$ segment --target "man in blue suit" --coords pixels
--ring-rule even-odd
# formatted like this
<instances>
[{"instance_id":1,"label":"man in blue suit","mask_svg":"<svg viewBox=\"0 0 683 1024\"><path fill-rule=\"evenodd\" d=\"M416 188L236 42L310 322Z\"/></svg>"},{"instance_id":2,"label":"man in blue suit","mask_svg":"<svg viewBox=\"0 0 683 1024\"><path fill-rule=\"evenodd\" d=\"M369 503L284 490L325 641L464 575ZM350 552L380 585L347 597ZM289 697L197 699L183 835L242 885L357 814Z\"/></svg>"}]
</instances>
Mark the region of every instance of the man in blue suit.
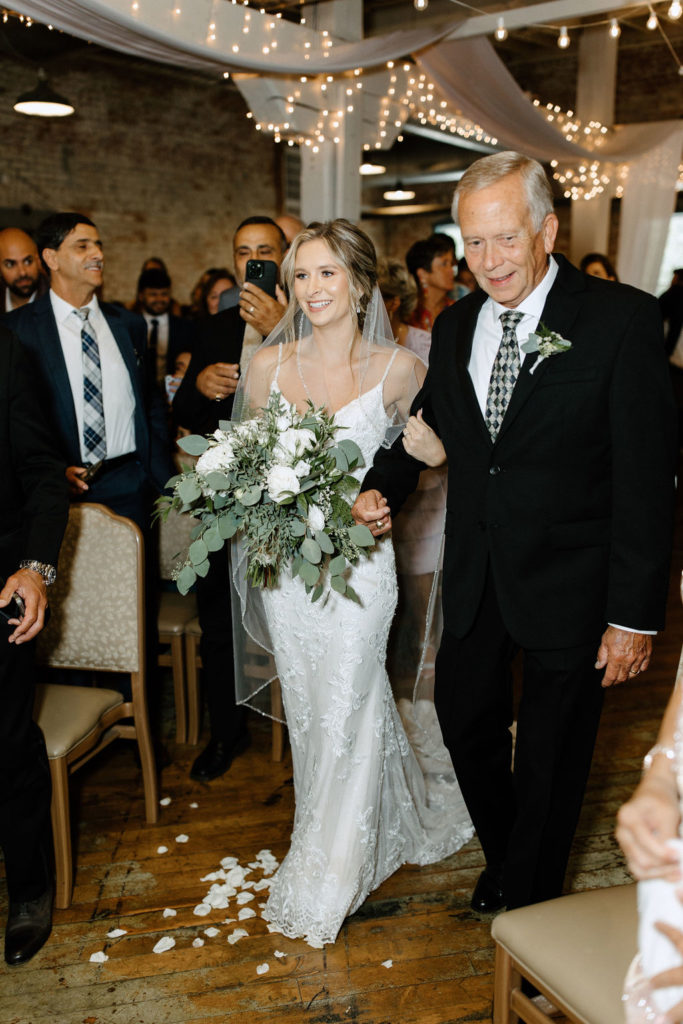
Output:
<instances>
[{"instance_id":1,"label":"man in blue suit","mask_svg":"<svg viewBox=\"0 0 683 1024\"><path fill-rule=\"evenodd\" d=\"M35 384L62 457L72 498L102 503L137 522L144 532L148 531L152 500L172 474L164 407L150 371L145 324L142 318L120 307L98 302L96 291L103 282L104 250L94 223L79 213L57 213L44 220L37 232L38 253L50 278L50 293L10 314L5 320L22 341L33 367Z\"/></svg>"}]
</instances>

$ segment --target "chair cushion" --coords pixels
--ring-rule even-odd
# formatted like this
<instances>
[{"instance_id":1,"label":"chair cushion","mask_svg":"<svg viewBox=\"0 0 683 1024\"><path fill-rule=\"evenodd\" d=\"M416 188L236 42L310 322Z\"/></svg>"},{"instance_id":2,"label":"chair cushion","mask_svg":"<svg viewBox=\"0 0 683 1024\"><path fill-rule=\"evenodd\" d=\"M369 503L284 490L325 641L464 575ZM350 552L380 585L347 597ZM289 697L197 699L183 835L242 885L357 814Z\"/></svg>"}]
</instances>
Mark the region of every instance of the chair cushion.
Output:
<instances>
[{"instance_id":1,"label":"chair cushion","mask_svg":"<svg viewBox=\"0 0 683 1024\"><path fill-rule=\"evenodd\" d=\"M184 596L177 592L162 592L160 596L159 609L157 622L159 634L182 634L188 622L197 616L196 598L193 594Z\"/></svg>"},{"instance_id":2,"label":"chair cushion","mask_svg":"<svg viewBox=\"0 0 683 1024\"><path fill-rule=\"evenodd\" d=\"M551 997L555 996L587 1024L623 1024L624 1014L621 998L625 974L637 947L637 886L633 884L579 893L501 914L492 923L492 937L520 963L523 974L526 969L545 986Z\"/></svg>"},{"instance_id":3,"label":"chair cushion","mask_svg":"<svg viewBox=\"0 0 683 1024\"><path fill-rule=\"evenodd\" d=\"M39 684L36 689L36 698L34 708L34 718L44 734L49 759L53 759L65 756L88 735L96 729L102 715L107 711L123 703L123 695L117 691L106 689L54 684Z\"/></svg>"}]
</instances>

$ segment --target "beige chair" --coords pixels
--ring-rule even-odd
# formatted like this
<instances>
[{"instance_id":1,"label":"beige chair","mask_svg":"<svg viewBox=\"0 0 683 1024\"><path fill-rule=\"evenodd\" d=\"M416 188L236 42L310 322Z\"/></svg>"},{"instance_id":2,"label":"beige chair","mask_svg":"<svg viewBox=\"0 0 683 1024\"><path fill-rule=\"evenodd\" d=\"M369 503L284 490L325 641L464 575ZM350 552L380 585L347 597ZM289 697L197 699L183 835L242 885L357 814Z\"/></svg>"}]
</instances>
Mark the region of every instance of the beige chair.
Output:
<instances>
[{"instance_id":1,"label":"beige chair","mask_svg":"<svg viewBox=\"0 0 683 1024\"><path fill-rule=\"evenodd\" d=\"M159 643L158 665L172 669L176 721L176 743L183 744L187 742L187 719L184 636L188 623L198 615L195 594L181 595L173 585L173 590L161 590L157 622ZM183 558L190 544L190 534L196 520L188 515L171 511L167 519L159 521L159 574L163 581L172 581L174 569Z\"/></svg>"},{"instance_id":2,"label":"beige chair","mask_svg":"<svg viewBox=\"0 0 683 1024\"><path fill-rule=\"evenodd\" d=\"M158 786L146 706L145 675L143 540L141 532L131 520L117 516L101 504L72 505L59 560L57 581L50 593L51 618L38 640L38 661L51 667L131 674L132 700L125 702L121 693L108 689L44 684L37 687L35 718L45 735L53 787L51 810L56 868L56 907L65 908L72 902L73 874L68 777L118 736L137 740L142 768L147 823L158 820Z\"/></svg>"},{"instance_id":3,"label":"beige chair","mask_svg":"<svg viewBox=\"0 0 683 1024\"><path fill-rule=\"evenodd\" d=\"M198 744L201 724L201 702L199 678L199 670L202 666L199 645L202 633L198 617L187 625L185 632L186 663L188 702L188 743ZM279 680L275 680L271 685L272 745L272 761L281 762L284 756L285 728L283 724L284 714ZM272 675L272 661L251 639L247 637L245 651L245 669L249 675L267 681Z\"/></svg>"},{"instance_id":4,"label":"beige chair","mask_svg":"<svg viewBox=\"0 0 683 1024\"><path fill-rule=\"evenodd\" d=\"M527 979L574 1024L623 1024L624 1012L621 997L625 975L637 948L637 923L636 884L578 893L500 914L492 923L492 935L496 944L493 1024L514 1024L519 1017L528 1024L550 1024L551 1019L521 991L521 978Z\"/></svg>"}]
</instances>

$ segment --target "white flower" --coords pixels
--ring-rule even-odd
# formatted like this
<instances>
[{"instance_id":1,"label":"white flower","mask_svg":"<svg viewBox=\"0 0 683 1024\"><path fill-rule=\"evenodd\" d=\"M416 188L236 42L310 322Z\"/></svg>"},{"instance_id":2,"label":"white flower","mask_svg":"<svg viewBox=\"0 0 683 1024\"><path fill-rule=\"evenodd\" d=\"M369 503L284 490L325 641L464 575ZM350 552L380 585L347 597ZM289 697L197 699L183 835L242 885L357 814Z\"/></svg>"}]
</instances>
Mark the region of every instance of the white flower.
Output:
<instances>
[{"instance_id":1,"label":"white flower","mask_svg":"<svg viewBox=\"0 0 683 1024\"><path fill-rule=\"evenodd\" d=\"M298 494L300 489L299 478L292 468L284 466L275 465L270 470L268 474L266 484L269 495L274 502L280 502L293 494Z\"/></svg>"},{"instance_id":2,"label":"white flower","mask_svg":"<svg viewBox=\"0 0 683 1024\"><path fill-rule=\"evenodd\" d=\"M309 507L307 519L309 528L314 532L318 532L323 530L325 525L325 515L317 505L313 504Z\"/></svg>"},{"instance_id":3,"label":"white flower","mask_svg":"<svg viewBox=\"0 0 683 1024\"><path fill-rule=\"evenodd\" d=\"M201 476L205 476L214 471L226 471L230 466L234 457L234 453L232 443L228 438L226 440L216 445L211 447L199 457L196 466L197 473Z\"/></svg>"},{"instance_id":4,"label":"white flower","mask_svg":"<svg viewBox=\"0 0 683 1024\"><path fill-rule=\"evenodd\" d=\"M278 447L288 455L294 458L299 458L302 454L315 445L316 441L316 437L314 432L308 429L304 428L299 429L292 427L282 432L278 440Z\"/></svg>"},{"instance_id":5,"label":"white flower","mask_svg":"<svg viewBox=\"0 0 683 1024\"><path fill-rule=\"evenodd\" d=\"M311 466L310 463L304 460L299 460L294 467L295 472L299 478L303 478L309 474L311 470Z\"/></svg>"}]
</instances>

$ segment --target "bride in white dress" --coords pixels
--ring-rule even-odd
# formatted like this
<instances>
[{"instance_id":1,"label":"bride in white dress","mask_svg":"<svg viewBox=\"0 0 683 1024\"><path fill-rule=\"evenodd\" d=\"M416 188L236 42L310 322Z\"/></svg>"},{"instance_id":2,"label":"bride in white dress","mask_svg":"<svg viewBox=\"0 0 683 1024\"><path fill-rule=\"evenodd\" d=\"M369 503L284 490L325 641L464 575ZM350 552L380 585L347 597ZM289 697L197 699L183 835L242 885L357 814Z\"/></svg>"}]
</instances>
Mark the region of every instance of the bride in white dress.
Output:
<instances>
[{"instance_id":1,"label":"bride in white dress","mask_svg":"<svg viewBox=\"0 0 683 1024\"><path fill-rule=\"evenodd\" d=\"M350 580L361 604L331 591L313 605L300 580L284 572L274 590L246 589L239 545L232 552L245 629L274 655L291 742L296 809L290 849L275 877L263 916L285 936L302 937L315 946L334 941L346 916L356 911L371 891L404 863L431 864L457 851L472 835L471 824L439 735L437 741L446 762L418 763L396 708L385 666L387 640L398 594L391 538L381 537L369 557L353 567ZM295 239L282 266L291 301L281 325L255 354L236 402L236 417L243 419L265 406L273 391L303 413L309 400L327 409L361 450L367 467L378 447L407 420L410 405L424 377L425 367L416 356L394 344L376 283L376 261L373 243L348 221L310 226ZM359 483L366 469L360 466L356 473Z\"/></svg>"}]
</instances>

